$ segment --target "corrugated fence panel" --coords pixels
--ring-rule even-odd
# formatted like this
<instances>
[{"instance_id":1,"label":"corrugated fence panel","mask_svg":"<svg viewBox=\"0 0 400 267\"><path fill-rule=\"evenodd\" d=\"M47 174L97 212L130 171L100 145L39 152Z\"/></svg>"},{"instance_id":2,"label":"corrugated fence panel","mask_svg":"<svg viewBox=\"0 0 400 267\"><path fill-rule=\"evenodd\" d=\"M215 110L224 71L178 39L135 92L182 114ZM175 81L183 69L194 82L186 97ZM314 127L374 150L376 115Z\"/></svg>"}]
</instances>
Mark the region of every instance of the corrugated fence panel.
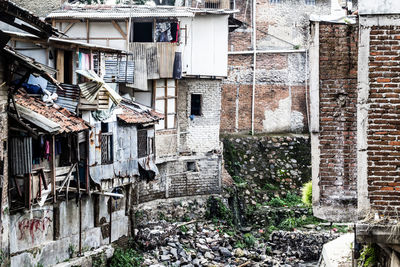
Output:
<instances>
[{"instance_id":1,"label":"corrugated fence panel","mask_svg":"<svg viewBox=\"0 0 400 267\"><path fill-rule=\"evenodd\" d=\"M57 100L54 102L60 106L65 108L70 111L75 113L79 100L80 89L79 89L78 85L64 84L60 84L61 86L64 90L57 89L53 84L49 83L48 84L46 89L52 93L56 92L58 96Z\"/></svg>"},{"instance_id":2,"label":"corrugated fence panel","mask_svg":"<svg viewBox=\"0 0 400 267\"><path fill-rule=\"evenodd\" d=\"M148 78L147 73L147 44L145 43L131 43L130 45L131 50L133 54L133 58L135 63L134 80L133 87L139 89L143 90L147 90L147 86L148 86L147 82Z\"/></svg>"},{"instance_id":3,"label":"corrugated fence panel","mask_svg":"<svg viewBox=\"0 0 400 267\"><path fill-rule=\"evenodd\" d=\"M10 159L11 171L11 175L23 175L32 172L32 137L10 137L10 143L11 147L10 151L11 161Z\"/></svg>"},{"instance_id":4,"label":"corrugated fence panel","mask_svg":"<svg viewBox=\"0 0 400 267\"><path fill-rule=\"evenodd\" d=\"M157 43L157 48L159 63L159 70L160 78L173 78L173 69L175 56L176 48L177 47L175 43L168 43L160 42L162 43Z\"/></svg>"},{"instance_id":5,"label":"corrugated fence panel","mask_svg":"<svg viewBox=\"0 0 400 267\"><path fill-rule=\"evenodd\" d=\"M147 65L147 71L148 79L159 79L160 77L159 72L158 57L157 48L155 44L152 43L147 45L146 57Z\"/></svg>"}]
</instances>

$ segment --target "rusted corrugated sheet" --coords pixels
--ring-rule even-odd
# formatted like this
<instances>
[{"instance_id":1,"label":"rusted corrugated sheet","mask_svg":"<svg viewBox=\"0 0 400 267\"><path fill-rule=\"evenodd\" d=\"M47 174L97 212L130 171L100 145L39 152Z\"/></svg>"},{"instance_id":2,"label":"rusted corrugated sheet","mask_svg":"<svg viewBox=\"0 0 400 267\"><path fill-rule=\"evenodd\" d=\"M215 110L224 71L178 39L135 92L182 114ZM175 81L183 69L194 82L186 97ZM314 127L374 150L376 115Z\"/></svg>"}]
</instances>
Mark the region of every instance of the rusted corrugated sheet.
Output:
<instances>
[{"instance_id":1,"label":"rusted corrugated sheet","mask_svg":"<svg viewBox=\"0 0 400 267\"><path fill-rule=\"evenodd\" d=\"M133 87L139 89L143 90L147 90L148 85L147 82L148 78L147 73L147 44L145 43L131 43L130 47L132 52L133 52L133 57L135 64L134 80Z\"/></svg>"},{"instance_id":2,"label":"rusted corrugated sheet","mask_svg":"<svg viewBox=\"0 0 400 267\"><path fill-rule=\"evenodd\" d=\"M157 43L157 48L159 63L159 70L160 78L173 78L173 70L175 55L176 50L177 46L176 43Z\"/></svg>"},{"instance_id":3,"label":"rusted corrugated sheet","mask_svg":"<svg viewBox=\"0 0 400 267\"><path fill-rule=\"evenodd\" d=\"M117 117L122 121L129 124L152 124L156 123L161 119L163 119L163 114L159 113L154 110L150 109L145 109L141 106L140 105L131 103L131 104L121 102L119 106L121 107L123 111L122 114L118 114Z\"/></svg>"},{"instance_id":4,"label":"rusted corrugated sheet","mask_svg":"<svg viewBox=\"0 0 400 267\"><path fill-rule=\"evenodd\" d=\"M10 154L11 160L10 158L11 175L23 175L32 172L32 137L10 137Z\"/></svg>"},{"instance_id":5,"label":"rusted corrugated sheet","mask_svg":"<svg viewBox=\"0 0 400 267\"><path fill-rule=\"evenodd\" d=\"M158 57L157 48L155 44L153 43L147 45L146 57L147 69L147 73L148 79L159 79L160 77L159 72Z\"/></svg>"}]
</instances>

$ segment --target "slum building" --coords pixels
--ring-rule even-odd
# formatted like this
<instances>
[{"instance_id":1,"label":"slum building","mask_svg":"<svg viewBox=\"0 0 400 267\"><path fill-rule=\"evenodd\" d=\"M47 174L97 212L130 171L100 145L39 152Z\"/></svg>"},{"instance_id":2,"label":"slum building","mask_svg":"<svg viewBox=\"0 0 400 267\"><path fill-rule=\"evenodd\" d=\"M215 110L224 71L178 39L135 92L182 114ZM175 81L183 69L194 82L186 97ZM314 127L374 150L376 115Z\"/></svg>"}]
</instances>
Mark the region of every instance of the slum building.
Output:
<instances>
[{"instance_id":1,"label":"slum building","mask_svg":"<svg viewBox=\"0 0 400 267\"><path fill-rule=\"evenodd\" d=\"M156 165L160 176L138 183L134 191L137 204L156 199L219 193L221 186L221 146L219 140L221 101L221 81L227 74L227 54L228 18L232 11L219 8L200 8L165 6L141 6L117 5L113 6L97 5L92 6L78 5L66 5L62 10L54 11L47 16L47 20L54 26L67 35L66 39L108 46L128 50L133 57L108 59L104 62L108 67L120 61L124 66L133 64L133 82L118 83L117 90L122 96L134 100L163 114L164 118L156 127L155 136Z\"/></svg>"}]
</instances>

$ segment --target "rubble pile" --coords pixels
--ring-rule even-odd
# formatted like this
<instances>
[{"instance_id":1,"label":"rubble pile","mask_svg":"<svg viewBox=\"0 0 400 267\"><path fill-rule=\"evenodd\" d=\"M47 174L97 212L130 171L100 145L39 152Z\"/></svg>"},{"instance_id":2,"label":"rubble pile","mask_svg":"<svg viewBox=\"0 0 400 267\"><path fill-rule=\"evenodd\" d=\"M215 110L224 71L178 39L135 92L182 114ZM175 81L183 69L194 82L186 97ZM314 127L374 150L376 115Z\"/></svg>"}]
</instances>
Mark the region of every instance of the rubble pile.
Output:
<instances>
[{"instance_id":1,"label":"rubble pile","mask_svg":"<svg viewBox=\"0 0 400 267\"><path fill-rule=\"evenodd\" d=\"M337 237L337 234L324 233L312 231L307 233L278 231L271 234L269 238L264 234L263 230L258 230L247 234L248 239L246 241L246 234L239 232L232 232L225 227L208 222L172 223L162 222L150 223L141 227L137 232L136 241L145 252L143 265L152 267L171 266L193 267L200 266L303 266L313 266L308 264L311 261L317 261L324 243Z\"/></svg>"}]
</instances>

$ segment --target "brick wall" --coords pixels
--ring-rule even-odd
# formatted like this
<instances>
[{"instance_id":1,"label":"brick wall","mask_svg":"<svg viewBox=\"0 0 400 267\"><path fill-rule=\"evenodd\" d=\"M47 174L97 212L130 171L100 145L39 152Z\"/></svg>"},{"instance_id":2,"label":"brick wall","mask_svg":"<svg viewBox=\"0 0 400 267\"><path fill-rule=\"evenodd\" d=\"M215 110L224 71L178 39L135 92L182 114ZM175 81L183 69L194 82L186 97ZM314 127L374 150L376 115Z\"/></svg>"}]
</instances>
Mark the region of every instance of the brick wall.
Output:
<instances>
[{"instance_id":1,"label":"brick wall","mask_svg":"<svg viewBox=\"0 0 400 267\"><path fill-rule=\"evenodd\" d=\"M357 153L356 141L357 129L357 72L358 48L357 44L358 28L354 26L348 25L321 23L320 28L319 66L320 78L319 100L320 104L319 120L320 130L319 136L320 142L320 171L319 175L320 197L321 206L356 206L357 182Z\"/></svg>"},{"instance_id":2,"label":"brick wall","mask_svg":"<svg viewBox=\"0 0 400 267\"><path fill-rule=\"evenodd\" d=\"M371 208L387 215L398 217L398 211L400 211L400 183L398 179L399 175L400 137L400 112L398 108L400 103L399 95L400 91L400 69L398 61L400 58L400 26L372 26L370 34L369 75L370 88L369 95L369 102L367 139L368 145L368 192Z\"/></svg>"},{"instance_id":3,"label":"brick wall","mask_svg":"<svg viewBox=\"0 0 400 267\"><path fill-rule=\"evenodd\" d=\"M267 132L271 133L282 132L306 132L308 128L306 101L305 78L306 80L305 53L276 53L274 54L257 54L257 66L256 77L254 126L256 132ZM253 55L229 55L229 67L228 77L224 82L222 89L221 131L226 133L238 131L241 132L247 132L251 130L252 77L252 70L251 66L253 61Z\"/></svg>"}]
</instances>

